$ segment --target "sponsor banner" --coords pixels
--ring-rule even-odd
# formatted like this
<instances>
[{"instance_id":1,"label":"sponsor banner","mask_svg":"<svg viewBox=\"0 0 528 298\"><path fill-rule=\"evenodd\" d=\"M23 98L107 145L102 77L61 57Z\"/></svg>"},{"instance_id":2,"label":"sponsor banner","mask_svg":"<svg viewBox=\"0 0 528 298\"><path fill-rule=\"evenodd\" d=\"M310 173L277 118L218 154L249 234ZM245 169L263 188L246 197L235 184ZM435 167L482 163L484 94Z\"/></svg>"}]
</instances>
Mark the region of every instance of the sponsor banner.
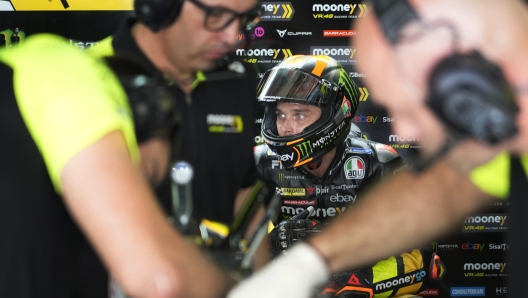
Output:
<instances>
[{"instance_id":1,"label":"sponsor banner","mask_svg":"<svg viewBox=\"0 0 528 298\"><path fill-rule=\"evenodd\" d=\"M282 38L286 36L312 36L312 32L304 31L289 31L286 29L282 30L276 29L277 32L280 37L281 38Z\"/></svg>"},{"instance_id":2,"label":"sponsor banner","mask_svg":"<svg viewBox=\"0 0 528 298\"><path fill-rule=\"evenodd\" d=\"M451 287L450 290L450 296L453 297L485 297L485 287Z\"/></svg>"},{"instance_id":3,"label":"sponsor banner","mask_svg":"<svg viewBox=\"0 0 528 298\"><path fill-rule=\"evenodd\" d=\"M291 2L262 2L261 7L261 21L290 21L293 17L295 13L295 10Z\"/></svg>"},{"instance_id":4,"label":"sponsor banner","mask_svg":"<svg viewBox=\"0 0 528 298\"><path fill-rule=\"evenodd\" d=\"M461 231L466 233L469 232L505 232L509 230L509 225L510 217L505 214L478 214L478 215L467 217L464 221Z\"/></svg>"},{"instance_id":5,"label":"sponsor banner","mask_svg":"<svg viewBox=\"0 0 528 298\"><path fill-rule=\"evenodd\" d=\"M10 0L11 3L15 11L103 11L107 10L111 11L128 10L133 10L133 0L114 0L110 1L106 0L50 0L46 1L40 0ZM0 11L3 5L0 2Z\"/></svg>"},{"instance_id":6,"label":"sponsor banner","mask_svg":"<svg viewBox=\"0 0 528 298\"><path fill-rule=\"evenodd\" d=\"M346 207L331 207L327 208L316 208L315 213L312 217L324 218L337 216L344 212L346 209ZM284 205L281 208L281 214L289 216L293 216L300 213L306 209L298 206L297 208L293 207Z\"/></svg>"},{"instance_id":7,"label":"sponsor banner","mask_svg":"<svg viewBox=\"0 0 528 298\"><path fill-rule=\"evenodd\" d=\"M423 146L419 145L418 146L419 138L415 137L405 137L393 134L388 136L388 141L391 147L395 149L400 149L419 148L423 148L421 147ZM394 118L386 117L385 116L383 122L390 122L394 121Z\"/></svg>"},{"instance_id":8,"label":"sponsor banner","mask_svg":"<svg viewBox=\"0 0 528 298\"><path fill-rule=\"evenodd\" d=\"M356 34L355 30L323 30L323 37L346 37L346 38L355 36Z\"/></svg>"},{"instance_id":9,"label":"sponsor banner","mask_svg":"<svg viewBox=\"0 0 528 298\"><path fill-rule=\"evenodd\" d=\"M312 5L312 17L315 19L348 19L361 18L367 10L367 4L347 4L325 3L317 3Z\"/></svg>"},{"instance_id":10,"label":"sponsor banner","mask_svg":"<svg viewBox=\"0 0 528 298\"><path fill-rule=\"evenodd\" d=\"M464 263L463 265L464 277L469 278L493 277L504 276L509 275L505 271L507 267L507 263L495 262L483 262L481 263L478 262L474 263Z\"/></svg>"},{"instance_id":11,"label":"sponsor banner","mask_svg":"<svg viewBox=\"0 0 528 298\"><path fill-rule=\"evenodd\" d=\"M329 56L333 58L341 64L344 65L351 65L357 62L357 60L353 58L355 54L356 50L355 48L351 48L347 46L310 46L310 54L315 55L325 55Z\"/></svg>"},{"instance_id":12,"label":"sponsor banner","mask_svg":"<svg viewBox=\"0 0 528 298\"><path fill-rule=\"evenodd\" d=\"M265 48L255 48L253 49L236 49L235 54L240 57L248 57L243 60L248 63L278 63L282 62L282 60L287 58L293 55L290 49L286 48L273 48L269 49Z\"/></svg>"}]
</instances>

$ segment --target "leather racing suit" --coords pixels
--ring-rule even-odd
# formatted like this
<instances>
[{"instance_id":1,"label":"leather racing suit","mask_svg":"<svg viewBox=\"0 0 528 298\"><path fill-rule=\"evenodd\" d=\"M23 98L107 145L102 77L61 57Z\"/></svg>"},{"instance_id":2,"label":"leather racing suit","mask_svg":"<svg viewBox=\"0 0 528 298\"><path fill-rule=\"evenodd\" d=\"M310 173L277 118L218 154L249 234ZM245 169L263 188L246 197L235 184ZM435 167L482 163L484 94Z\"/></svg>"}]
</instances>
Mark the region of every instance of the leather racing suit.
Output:
<instances>
[{"instance_id":1,"label":"leather racing suit","mask_svg":"<svg viewBox=\"0 0 528 298\"><path fill-rule=\"evenodd\" d=\"M336 157L323 177L317 177L306 171L301 167L288 171L282 168L279 156L274 153L265 145L257 146L255 150L257 161L257 170L263 179L274 184L276 193L282 196L281 211L277 223L283 222L300 213L310 206L316 210L308 221L313 220L312 224L304 225L318 228L346 210L353 207L362 191L385 176L394 174L405 166L401 158L392 147L361 138L354 127L343 144L337 147ZM342 272L334 275L322 293L323 297L393 297L408 294L416 294L428 287L423 281L441 278L445 272L444 266L440 264L439 257L427 251L415 249L411 252L401 254L379 262L365 269ZM273 239L270 233L270 245Z\"/></svg>"}]
</instances>

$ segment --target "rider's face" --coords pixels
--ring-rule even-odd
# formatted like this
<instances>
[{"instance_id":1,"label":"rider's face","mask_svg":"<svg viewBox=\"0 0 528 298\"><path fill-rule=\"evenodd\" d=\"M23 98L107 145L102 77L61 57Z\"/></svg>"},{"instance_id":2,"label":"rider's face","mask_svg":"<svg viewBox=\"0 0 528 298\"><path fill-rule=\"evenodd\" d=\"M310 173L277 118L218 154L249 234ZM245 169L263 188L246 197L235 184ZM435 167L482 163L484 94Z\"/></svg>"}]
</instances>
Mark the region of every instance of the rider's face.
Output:
<instances>
[{"instance_id":1,"label":"rider's face","mask_svg":"<svg viewBox=\"0 0 528 298\"><path fill-rule=\"evenodd\" d=\"M305 128L314 123L321 117L321 109L316 106L284 102L278 102L275 113L277 117L276 123L279 136L283 136L294 135L302 132Z\"/></svg>"}]
</instances>

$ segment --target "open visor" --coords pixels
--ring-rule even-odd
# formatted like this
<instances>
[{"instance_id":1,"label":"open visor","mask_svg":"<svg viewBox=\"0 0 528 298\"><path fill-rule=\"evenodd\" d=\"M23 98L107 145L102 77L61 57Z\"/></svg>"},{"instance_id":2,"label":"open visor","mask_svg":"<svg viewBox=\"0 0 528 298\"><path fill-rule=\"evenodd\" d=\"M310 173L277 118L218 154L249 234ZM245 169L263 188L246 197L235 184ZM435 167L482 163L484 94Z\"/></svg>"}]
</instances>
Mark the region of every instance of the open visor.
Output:
<instances>
[{"instance_id":1,"label":"open visor","mask_svg":"<svg viewBox=\"0 0 528 298\"><path fill-rule=\"evenodd\" d=\"M328 81L297 69L279 68L268 70L265 74L260 83L257 89L257 97L259 102L267 102L281 100L287 100L305 104L320 105L330 104L339 91L339 87L334 85Z\"/></svg>"}]
</instances>

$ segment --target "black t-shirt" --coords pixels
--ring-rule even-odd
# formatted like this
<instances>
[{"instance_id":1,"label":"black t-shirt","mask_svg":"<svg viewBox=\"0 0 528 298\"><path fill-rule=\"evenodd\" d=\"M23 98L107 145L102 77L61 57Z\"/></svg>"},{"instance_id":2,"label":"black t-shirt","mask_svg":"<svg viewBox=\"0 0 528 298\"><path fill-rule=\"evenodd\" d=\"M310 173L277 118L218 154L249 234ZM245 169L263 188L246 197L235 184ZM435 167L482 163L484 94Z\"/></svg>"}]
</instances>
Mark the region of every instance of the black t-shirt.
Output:
<instances>
[{"instance_id":1,"label":"black t-shirt","mask_svg":"<svg viewBox=\"0 0 528 298\"><path fill-rule=\"evenodd\" d=\"M246 75L240 78L229 78L217 80L210 80L206 78L231 73L226 71L225 66L212 72L205 73L205 80L199 82L189 95L185 95L177 86L173 86L176 96L176 103L183 117L183 122L180 128L180 160L189 161L194 168L194 176L192 185L193 203L193 215L198 218L205 218L230 224L233 219L234 200L239 189L253 185L256 178L253 150L254 144L254 126L257 106L256 95L256 74L245 64ZM131 35L130 30L135 21L129 19L113 36L112 47L116 53L129 55L148 65L158 72L154 66L141 51ZM166 181L157 192L166 208L170 205L170 184Z\"/></svg>"}]
</instances>

